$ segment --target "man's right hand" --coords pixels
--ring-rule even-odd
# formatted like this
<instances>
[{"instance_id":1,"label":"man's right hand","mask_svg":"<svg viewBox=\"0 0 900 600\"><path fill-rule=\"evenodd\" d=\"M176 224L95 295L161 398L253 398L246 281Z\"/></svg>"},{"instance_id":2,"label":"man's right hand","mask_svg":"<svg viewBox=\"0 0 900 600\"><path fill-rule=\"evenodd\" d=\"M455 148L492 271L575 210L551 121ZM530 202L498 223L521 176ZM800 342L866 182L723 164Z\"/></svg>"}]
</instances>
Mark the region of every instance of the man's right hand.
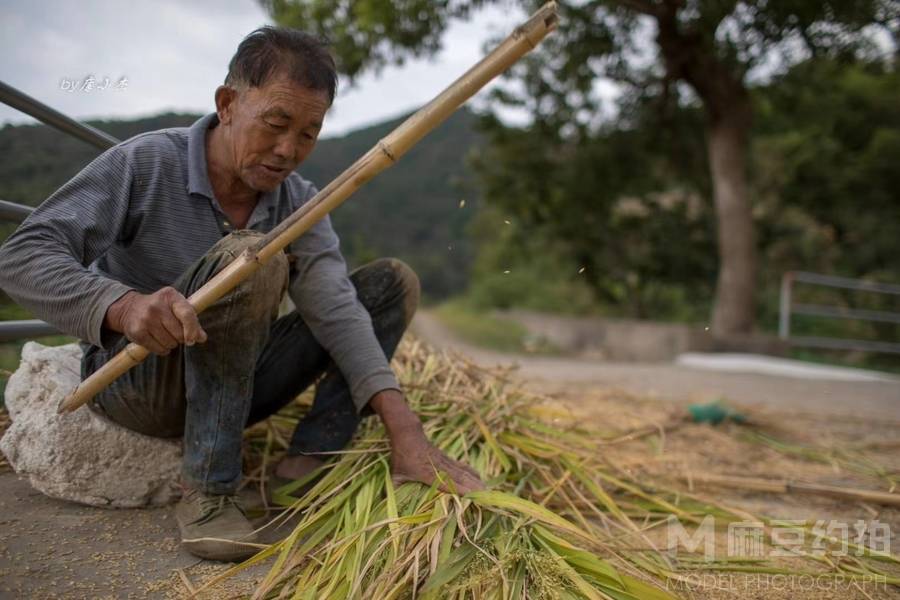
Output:
<instances>
[{"instance_id":1,"label":"man's right hand","mask_svg":"<svg viewBox=\"0 0 900 600\"><path fill-rule=\"evenodd\" d=\"M196 311L182 294L172 287L166 287L148 296L131 290L108 307L104 322L104 327L123 334L131 341L137 343L158 355L166 355L180 344L192 345L207 341L207 335L200 325Z\"/></svg>"}]
</instances>

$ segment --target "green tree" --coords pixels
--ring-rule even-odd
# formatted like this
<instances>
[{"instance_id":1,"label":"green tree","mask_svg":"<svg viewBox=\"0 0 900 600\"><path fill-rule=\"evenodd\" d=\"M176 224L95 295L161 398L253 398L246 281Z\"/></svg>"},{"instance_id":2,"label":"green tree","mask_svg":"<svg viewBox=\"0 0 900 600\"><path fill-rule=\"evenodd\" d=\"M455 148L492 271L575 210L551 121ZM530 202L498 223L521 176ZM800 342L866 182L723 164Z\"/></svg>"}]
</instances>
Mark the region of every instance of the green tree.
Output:
<instances>
[{"instance_id":1,"label":"green tree","mask_svg":"<svg viewBox=\"0 0 900 600\"><path fill-rule=\"evenodd\" d=\"M664 104L697 102L702 107L708 171L717 225L718 273L711 327L719 335L747 332L754 328L757 252L747 173L747 146L753 113L747 82L754 72L769 65L789 66L807 55L877 51L870 41L872 28L882 28L896 40L900 19L900 4L895 0L592 0L561 3L561 28L543 44L538 54L514 67L513 76L523 83L520 93L503 92L499 99L524 107L533 115L544 140L556 137L555 156L573 156L564 149L592 131L600 121L595 83L606 76L631 89L662 99ZM451 21L464 18L492 0L262 0L277 23L314 30L332 39L341 70L349 76L412 56L434 53L441 46L441 36ZM524 0L525 9L533 9L540 3Z\"/></svg>"}]
</instances>

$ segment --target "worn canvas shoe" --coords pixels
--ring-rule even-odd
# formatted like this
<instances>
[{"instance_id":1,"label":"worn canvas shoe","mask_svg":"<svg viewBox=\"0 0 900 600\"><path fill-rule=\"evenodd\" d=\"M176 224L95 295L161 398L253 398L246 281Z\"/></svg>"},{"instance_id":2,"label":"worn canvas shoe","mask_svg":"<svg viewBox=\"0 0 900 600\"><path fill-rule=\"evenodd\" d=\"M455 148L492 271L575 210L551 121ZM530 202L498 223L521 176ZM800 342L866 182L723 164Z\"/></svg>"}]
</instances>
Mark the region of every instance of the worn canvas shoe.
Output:
<instances>
[{"instance_id":1,"label":"worn canvas shoe","mask_svg":"<svg viewBox=\"0 0 900 600\"><path fill-rule=\"evenodd\" d=\"M249 557L258 552L257 537L236 495L220 495L206 494L197 490L188 490L176 507L176 516L180 529L183 546L194 555L206 559L222 561L238 561Z\"/></svg>"}]
</instances>

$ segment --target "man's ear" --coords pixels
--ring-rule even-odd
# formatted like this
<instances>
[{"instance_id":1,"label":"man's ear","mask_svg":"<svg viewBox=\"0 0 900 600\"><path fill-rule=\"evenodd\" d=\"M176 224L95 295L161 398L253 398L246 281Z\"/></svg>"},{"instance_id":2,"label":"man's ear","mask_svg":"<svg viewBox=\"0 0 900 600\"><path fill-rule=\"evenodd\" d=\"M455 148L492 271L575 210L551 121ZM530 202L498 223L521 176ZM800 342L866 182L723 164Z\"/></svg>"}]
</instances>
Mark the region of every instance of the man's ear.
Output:
<instances>
[{"instance_id":1,"label":"man's ear","mask_svg":"<svg viewBox=\"0 0 900 600\"><path fill-rule=\"evenodd\" d=\"M220 123L226 125L230 123L235 109L238 95L238 91L229 86L223 85L217 88L215 92L215 100L217 113Z\"/></svg>"}]
</instances>

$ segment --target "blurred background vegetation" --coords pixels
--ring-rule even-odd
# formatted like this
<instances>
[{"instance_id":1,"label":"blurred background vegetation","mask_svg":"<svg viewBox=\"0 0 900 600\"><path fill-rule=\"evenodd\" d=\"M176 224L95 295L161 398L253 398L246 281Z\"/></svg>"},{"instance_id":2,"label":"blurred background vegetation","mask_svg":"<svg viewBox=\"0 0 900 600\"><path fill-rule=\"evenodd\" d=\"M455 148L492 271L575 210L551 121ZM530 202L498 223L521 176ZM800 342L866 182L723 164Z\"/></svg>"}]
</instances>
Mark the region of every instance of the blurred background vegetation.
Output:
<instances>
[{"instance_id":1,"label":"blurred background vegetation","mask_svg":"<svg viewBox=\"0 0 900 600\"><path fill-rule=\"evenodd\" d=\"M556 63L539 55L511 74L509 88L498 88L484 113L461 111L332 215L351 267L386 254L404 259L419 272L428 304L446 303L440 312L460 328L497 331L502 339L504 326L471 317L496 309L523 308L547 312L711 324L722 256L714 177L710 174L709 137L715 114L691 78L671 71L664 49L643 62L632 57L641 44L662 43L629 6L670 5L638 1L566 5L570 28L548 51L570 44ZM801 270L886 282L900 283L900 194L895 179L900 157L900 77L896 70L897 2L846 2L840 11L828 3L686 3L679 22L714 41L706 48L733 74L747 107L744 174L754 242L752 306L756 331L774 332L777 326L778 287L784 271ZM279 23L302 17L325 32L371 27L371 37L333 35L343 72L352 75L410 52L428 52L439 46L443 20L466 17L485 2L388 2L357 2L376 12L338 16L321 1L267 3ZM6 126L0 132L0 199L36 206L96 155L92 148L44 126ZM299 172L322 187L399 123L400 118L321 142ZM888 341L900 341L898 325L797 317L794 327L798 333ZM795 300L900 312L900 298L800 286ZM199 115L164 114L149 119L90 122L120 139L163 127L190 125ZM720 41L715 33L727 18L739 23L753 7L769 20L744 25L743 35L756 34L757 49ZM898 356L802 351L803 358L834 360L900 370ZM599 69L624 82L610 107L590 95ZM748 75L776 46L811 38L756 77ZM515 104L532 115L527 126L505 125L493 108ZM397 31L384 29L384 23L411 20L425 28ZM2 298L2 318L23 318L25 313ZM15 346L0 355L1 369L16 364ZM522 337L515 330L507 343L514 349ZM2 223L0 240L15 228ZM869 36L874 25L889 37ZM547 63L559 70L548 77Z\"/></svg>"}]
</instances>

